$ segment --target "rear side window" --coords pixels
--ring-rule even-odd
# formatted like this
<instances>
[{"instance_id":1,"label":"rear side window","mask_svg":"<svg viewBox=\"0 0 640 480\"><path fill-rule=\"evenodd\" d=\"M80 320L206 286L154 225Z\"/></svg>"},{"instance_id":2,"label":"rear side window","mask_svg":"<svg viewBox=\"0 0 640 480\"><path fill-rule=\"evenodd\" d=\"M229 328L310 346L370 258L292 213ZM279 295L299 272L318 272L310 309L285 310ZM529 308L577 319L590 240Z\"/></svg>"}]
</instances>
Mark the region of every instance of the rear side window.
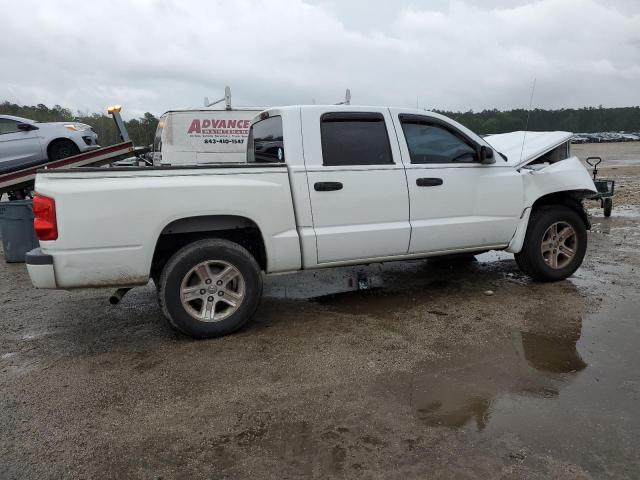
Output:
<instances>
[{"instance_id":1,"label":"rear side window","mask_svg":"<svg viewBox=\"0 0 640 480\"><path fill-rule=\"evenodd\" d=\"M279 116L273 116L257 122L252 125L249 132L247 150L247 161L250 163L279 163L285 161L284 151L282 118Z\"/></svg>"},{"instance_id":2,"label":"rear side window","mask_svg":"<svg viewBox=\"0 0 640 480\"><path fill-rule=\"evenodd\" d=\"M476 149L460 135L436 123L431 123L425 120L403 119L401 116L401 122L412 164L430 164L475 162L477 158Z\"/></svg>"},{"instance_id":3,"label":"rear side window","mask_svg":"<svg viewBox=\"0 0 640 480\"><path fill-rule=\"evenodd\" d=\"M330 166L355 165L371 165L394 164L387 131L383 115L379 113L337 112L324 114L321 118L321 138L323 161L323 165Z\"/></svg>"}]
</instances>

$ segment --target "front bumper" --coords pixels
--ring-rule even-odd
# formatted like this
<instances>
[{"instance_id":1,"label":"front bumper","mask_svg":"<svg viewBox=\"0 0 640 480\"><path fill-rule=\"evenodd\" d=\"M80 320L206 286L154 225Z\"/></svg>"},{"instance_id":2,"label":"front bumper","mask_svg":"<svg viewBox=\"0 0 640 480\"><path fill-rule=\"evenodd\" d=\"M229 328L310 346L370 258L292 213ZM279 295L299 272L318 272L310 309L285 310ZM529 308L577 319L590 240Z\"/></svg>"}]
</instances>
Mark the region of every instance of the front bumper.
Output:
<instances>
[{"instance_id":1,"label":"front bumper","mask_svg":"<svg viewBox=\"0 0 640 480\"><path fill-rule=\"evenodd\" d=\"M42 252L41 248L36 248L26 253L25 261L30 278L34 287L44 289L53 289L57 288L55 277L55 273L52 256Z\"/></svg>"}]
</instances>

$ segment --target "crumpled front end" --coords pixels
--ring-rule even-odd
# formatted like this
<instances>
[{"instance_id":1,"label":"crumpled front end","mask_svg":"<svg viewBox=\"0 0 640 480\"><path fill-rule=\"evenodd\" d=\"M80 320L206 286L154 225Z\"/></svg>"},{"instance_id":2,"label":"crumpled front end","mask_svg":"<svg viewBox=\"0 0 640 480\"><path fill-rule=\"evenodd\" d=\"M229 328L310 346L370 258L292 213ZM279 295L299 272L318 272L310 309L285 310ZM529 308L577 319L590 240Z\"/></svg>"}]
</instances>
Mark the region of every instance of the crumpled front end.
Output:
<instances>
[{"instance_id":1,"label":"crumpled front end","mask_svg":"<svg viewBox=\"0 0 640 480\"><path fill-rule=\"evenodd\" d=\"M538 164L522 167L524 185L525 205L530 206L539 198L555 192L567 192L577 199L589 197L597 191L593 181L589 173L577 157L572 157L565 160L550 164Z\"/></svg>"}]
</instances>

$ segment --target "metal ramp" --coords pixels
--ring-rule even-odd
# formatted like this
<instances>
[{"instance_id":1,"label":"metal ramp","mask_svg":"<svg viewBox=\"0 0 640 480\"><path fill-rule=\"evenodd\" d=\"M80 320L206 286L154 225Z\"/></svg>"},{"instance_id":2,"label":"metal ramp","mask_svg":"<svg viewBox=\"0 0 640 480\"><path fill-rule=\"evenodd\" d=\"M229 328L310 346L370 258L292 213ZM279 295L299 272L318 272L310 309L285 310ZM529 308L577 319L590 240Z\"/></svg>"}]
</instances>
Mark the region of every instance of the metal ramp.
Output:
<instances>
[{"instance_id":1,"label":"metal ramp","mask_svg":"<svg viewBox=\"0 0 640 480\"><path fill-rule=\"evenodd\" d=\"M91 165L92 166L99 166L133 156L140 155L150 150L145 147L141 147L135 148L131 140L110 146L101 148L59 160L34 163L9 166L0 170L0 196L4 193L26 187L33 186L37 170L47 169L79 167Z\"/></svg>"}]
</instances>

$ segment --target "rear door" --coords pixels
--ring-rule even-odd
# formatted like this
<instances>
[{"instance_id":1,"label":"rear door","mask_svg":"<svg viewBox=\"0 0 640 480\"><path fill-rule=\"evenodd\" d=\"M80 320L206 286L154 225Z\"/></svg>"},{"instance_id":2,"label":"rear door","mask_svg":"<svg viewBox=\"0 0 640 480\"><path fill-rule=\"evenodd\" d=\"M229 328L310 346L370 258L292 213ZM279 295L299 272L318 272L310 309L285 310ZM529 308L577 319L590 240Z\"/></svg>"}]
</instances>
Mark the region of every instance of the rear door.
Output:
<instances>
[{"instance_id":1,"label":"rear door","mask_svg":"<svg viewBox=\"0 0 640 480\"><path fill-rule=\"evenodd\" d=\"M301 109L305 164L310 195L314 230L316 235L318 263L347 262L361 259L387 257L406 254L409 246L410 232L407 183L395 134L388 110L363 108L358 111L347 111L338 107L318 107Z\"/></svg>"},{"instance_id":2,"label":"rear door","mask_svg":"<svg viewBox=\"0 0 640 480\"><path fill-rule=\"evenodd\" d=\"M17 128L18 121L4 118L0 118L0 162L9 161L19 161L27 163L31 161L35 161L44 159L40 140L38 130L22 131Z\"/></svg>"},{"instance_id":3,"label":"rear door","mask_svg":"<svg viewBox=\"0 0 640 480\"><path fill-rule=\"evenodd\" d=\"M392 108L393 116L406 169L411 205L411 218L412 232L409 253L413 254L470 249L499 248L507 245L515 232L523 209L523 186L520 174L495 153L495 164L480 164L478 147L483 144L481 139L463 127L438 116L408 114Z\"/></svg>"}]
</instances>

